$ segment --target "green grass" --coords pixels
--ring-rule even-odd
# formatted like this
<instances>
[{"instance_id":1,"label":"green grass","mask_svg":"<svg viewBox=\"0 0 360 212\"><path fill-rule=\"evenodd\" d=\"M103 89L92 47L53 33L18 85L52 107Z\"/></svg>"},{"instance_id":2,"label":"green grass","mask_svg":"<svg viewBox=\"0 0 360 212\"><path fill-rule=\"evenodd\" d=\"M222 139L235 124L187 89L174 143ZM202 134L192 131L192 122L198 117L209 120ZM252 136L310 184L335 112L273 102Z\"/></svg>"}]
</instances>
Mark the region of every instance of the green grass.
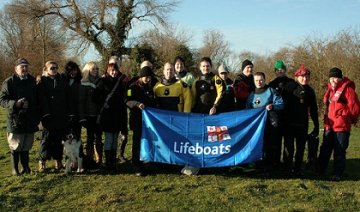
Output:
<instances>
[{"instance_id":1,"label":"green grass","mask_svg":"<svg viewBox=\"0 0 360 212\"><path fill-rule=\"evenodd\" d=\"M18 177L11 176L10 155L6 140L6 131L4 110L0 109L0 211L67 211L71 210L92 211L229 211L360 211L360 128L353 129L349 148L345 179L340 182L333 182L326 179L319 179L308 172L304 179L291 178L281 173L277 173L271 178L265 178L253 173L243 174L236 170L231 172L227 168L217 169L203 169L198 176L184 176L179 174L180 167L172 167L161 165L147 165L153 174L143 177L135 177L129 163L119 164L119 174L109 174L100 170L91 170L84 174L73 174L69 176L53 171L44 174L36 172L37 168L38 141L35 141L34 146L30 153L32 174ZM126 157L130 158L131 144L128 144ZM53 167L53 163L51 160L48 166Z\"/></svg>"}]
</instances>

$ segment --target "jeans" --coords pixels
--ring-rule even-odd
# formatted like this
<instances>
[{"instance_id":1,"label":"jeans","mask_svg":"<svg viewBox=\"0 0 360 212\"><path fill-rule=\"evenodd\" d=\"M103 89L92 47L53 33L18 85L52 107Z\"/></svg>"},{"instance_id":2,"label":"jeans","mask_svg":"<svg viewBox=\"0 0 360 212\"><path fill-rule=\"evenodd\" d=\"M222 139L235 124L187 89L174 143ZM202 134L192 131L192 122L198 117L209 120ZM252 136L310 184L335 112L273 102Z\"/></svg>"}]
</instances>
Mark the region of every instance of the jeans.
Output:
<instances>
[{"instance_id":1,"label":"jeans","mask_svg":"<svg viewBox=\"0 0 360 212\"><path fill-rule=\"evenodd\" d=\"M105 151L110 150L117 150L118 140L119 132L104 132L105 136L104 143L104 149Z\"/></svg>"},{"instance_id":2,"label":"jeans","mask_svg":"<svg viewBox=\"0 0 360 212\"><path fill-rule=\"evenodd\" d=\"M350 132L343 132L325 131L324 134L323 138L323 142L320 149L319 159L319 170L322 174L323 173L325 172L331 157L332 151L334 151L334 152L333 175L341 177L343 174L345 169L346 157L346 149L348 148L349 142Z\"/></svg>"}]
</instances>

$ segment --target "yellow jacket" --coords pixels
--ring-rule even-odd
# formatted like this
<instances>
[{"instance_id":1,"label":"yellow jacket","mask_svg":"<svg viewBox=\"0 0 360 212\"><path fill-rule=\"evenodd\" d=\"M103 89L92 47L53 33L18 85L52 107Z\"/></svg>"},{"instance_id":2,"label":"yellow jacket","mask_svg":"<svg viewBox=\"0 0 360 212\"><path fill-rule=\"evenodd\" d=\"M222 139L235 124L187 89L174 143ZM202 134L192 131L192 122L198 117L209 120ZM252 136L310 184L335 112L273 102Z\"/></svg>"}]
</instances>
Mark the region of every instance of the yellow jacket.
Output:
<instances>
[{"instance_id":1,"label":"yellow jacket","mask_svg":"<svg viewBox=\"0 0 360 212\"><path fill-rule=\"evenodd\" d=\"M157 83L154 87L154 92L158 103L158 107L161 109L170 110L181 112L191 112L192 100L191 92L189 86L188 88L187 84L179 80L173 79L167 81L165 80L161 80L163 81Z\"/></svg>"}]
</instances>

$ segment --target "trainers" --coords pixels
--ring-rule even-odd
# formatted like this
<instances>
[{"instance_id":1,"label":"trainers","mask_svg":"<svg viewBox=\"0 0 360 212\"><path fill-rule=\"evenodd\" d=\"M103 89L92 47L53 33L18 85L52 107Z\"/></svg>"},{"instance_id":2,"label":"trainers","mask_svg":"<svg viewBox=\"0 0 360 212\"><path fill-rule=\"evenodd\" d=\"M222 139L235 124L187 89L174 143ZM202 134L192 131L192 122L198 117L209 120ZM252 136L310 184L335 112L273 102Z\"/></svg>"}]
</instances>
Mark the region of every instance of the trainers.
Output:
<instances>
[{"instance_id":1,"label":"trainers","mask_svg":"<svg viewBox=\"0 0 360 212\"><path fill-rule=\"evenodd\" d=\"M242 166L242 171L245 173L253 172L257 169L255 169L255 164L251 163L252 164L246 164Z\"/></svg>"},{"instance_id":2,"label":"trainers","mask_svg":"<svg viewBox=\"0 0 360 212\"><path fill-rule=\"evenodd\" d=\"M39 161L39 172L41 173L45 172L46 166L45 161Z\"/></svg>"},{"instance_id":3,"label":"trainers","mask_svg":"<svg viewBox=\"0 0 360 212\"><path fill-rule=\"evenodd\" d=\"M123 163L127 162L127 160L124 156L120 156L119 159L119 163Z\"/></svg>"},{"instance_id":4,"label":"trainers","mask_svg":"<svg viewBox=\"0 0 360 212\"><path fill-rule=\"evenodd\" d=\"M200 168L193 167L189 166L185 166L181 171L182 174L190 176L193 175L197 175L200 169Z\"/></svg>"}]
</instances>

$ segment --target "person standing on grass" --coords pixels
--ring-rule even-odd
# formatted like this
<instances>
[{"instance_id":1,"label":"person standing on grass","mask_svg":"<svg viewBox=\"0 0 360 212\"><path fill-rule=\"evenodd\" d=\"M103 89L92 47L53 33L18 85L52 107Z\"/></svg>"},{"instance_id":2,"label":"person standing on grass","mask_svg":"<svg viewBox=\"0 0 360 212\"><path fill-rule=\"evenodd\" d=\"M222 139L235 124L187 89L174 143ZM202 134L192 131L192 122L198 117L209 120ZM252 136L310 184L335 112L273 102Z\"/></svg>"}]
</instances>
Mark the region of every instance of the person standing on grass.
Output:
<instances>
[{"instance_id":1,"label":"person standing on grass","mask_svg":"<svg viewBox=\"0 0 360 212\"><path fill-rule=\"evenodd\" d=\"M115 63L111 63L106 66L105 72L105 76L100 78L97 82L95 91L94 96L97 102L100 106L100 111L98 116L97 121L105 135L104 146L105 157L105 161L106 169L110 171L116 171L116 159L118 143L119 134L121 130L127 129L127 120L124 120L124 117L127 117L127 112L125 102L125 94L127 85L123 83L126 76L121 73L117 64Z\"/></svg>"},{"instance_id":2,"label":"person standing on grass","mask_svg":"<svg viewBox=\"0 0 360 212\"><path fill-rule=\"evenodd\" d=\"M82 76L81 83L79 91L79 117L81 125L86 128L86 133L87 137L85 149L86 154L93 163L94 156L95 154L95 161L97 165L101 166L102 164L103 149L102 136L102 132L99 126L96 122L96 120L100 110L100 106L95 100L94 93L96 88L96 84L100 77L99 68L95 62L87 62L82 71Z\"/></svg>"},{"instance_id":3,"label":"person standing on grass","mask_svg":"<svg viewBox=\"0 0 360 212\"><path fill-rule=\"evenodd\" d=\"M285 121L286 129L284 147L284 165L289 173L301 177L302 175L302 165L304 154L304 152L308 134L309 122L309 114L314 124L314 128L310 134L315 137L317 137L319 133L318 108L315 91L309 86L310 76L310 70L303 65L301 65L299 69L295 72L295 82L289 83L286 85L285 90L286 107L283 114L288 118ZM294 151L295 153L295 164L293 164ZM296 143L296 153L294 147Z\"/></svg>"},{"instance_id":4,"label":"person standing on grass","mask_svg":"<svg viewBox=\"0 0 360 212\"><path fill-rule=\"evenodd\" d=\"M44 172L46 168L46 161L52 158L55 160L55 169L58 170L63 168L62 162L63 150L62 140L68 131L70 124L68 100L68 84L64 76L58 73L59 68L57 63L53 61L47 61L43 69L46 71L46 75L41 77L41 79L37 86L41 118L41 122L44 129L43 132L43 137L40 143L40 149L39 172Z\"/></svg>"},{"instance_id":5,"label":"person standing on grass","mask_svg":"<svg viewBox=\"0 0 360 212\"><path fill-rule=\"evenodd\" d=\"M12 171L12 175L18 176L21 174L27 174L31 172L29 164L29 152L33 145L34 139L34 133L38 130L37 126L39 122L36 89L36 79L29 74L29 62L24 58L19 58L15 64L15 73L3 82L0 95L0 102L1 106L7 109L7 139L9 147L11 151ZM19 159L23 168L20 172L18 167Z\"/></svg>"},{"instance_id":6,"label":"person standing on grass","mask_svg":"<svg viewBox=\"0 0 360 212\"><path fill-rule=\"evenodd\" d=\"M274 89L266 85L265 78L265 74L262 72L256 72L254 75L254 79L255 89L248 97L246 105L247 109L255 108L259 108L263 107L267 110L269 114L267 117L264 134L263 152L264 170L265 174L269 175L273 170L276 164L276 158L275 156L277 147L275 143L276 142L278 122L277 117L273 115L277 113L275 111L284 109L284 103L282 97L276 93Z\"/></svg>"},{"instance_id":7,"label":"person standing on grass","mask_svg":"<svg viewBox=\"0 0 360 212\"><path fill-rule=\"evenodd\" d=\"M129 122L130 128L133 132L132 152L132 163L135 169L135 176L144 176L147 174L142 162L140 160L140 149L142 126L142 110L146 107L156 107L156 102L152 84L151 85L151 80L153 76L153 70L148 66L144 66L139 72L138 76L139 76L138 80L130 85L127 91L126 104L130 109L130 115Z\"/></svg>"},{"instance_id":8,"label":"person standing on grass","mask_svg":"<svg viewBox=\"0 0 360 212\"><path fill-rule=\"evenodd\" d=\"M128 140L128 129L127 125L128 121L127 109L125 105L126 104L123 104L119 106L121 106L122 114L122 126L120 130L121 133L124 137L120 144L119 159L120 163L122 163L126 162L125 154L125 150ZM126 88L127 87L130 80L125 74L121 72L121 58L117 56L111 56L109 60L109 64L116 64L119 70L119 75L122 80L120 83L122 84L122 86Z\"/></svg>"},{"instance_id":9,"label":"person standing on grass","mask_svg":"<svg viewBox=\"0 0 360 212\"><path fill-rule=\"evenodd\" d=\"M204 57L200 60L199 67L201 72L201 76L197 79L194 82L191 89L192 95L193 107L192 112L213 115L217 113L217 108L221 100L223 93L224 88L223 87L224 84L219 76L215 75L212 71L212 60L208 57ZM185 166L181 171L182 174L189 175L196 175L201 168L189 166Z\"/></svg>"},{"instance_id":10,"label":"person standing on grass","mask_svg":"<svg viewBox=\"0 0 360 212\"><path fill-rule=\"evenodd\" d=\"M351 128L351 125L357 122L360 112L360 104L358 96L355 91L355 83L346 77L343 77L342 70L335 67L330 69L329 74L329 80L323 101L325 105L324 124L324 134L319 156L319 170L320 174L324 174L331 156L332 152L334 152L333 174L332 179L334 181L340 181L345 170L346 160L346 151L348 147Z\"/></svg>"},{"instance_id":11,"label":"person standing on grass","mask_svg":"<svg viewBox=\"0 0 360 212\"><path fill-rule=\"evenodd\" d=\"M69 109L70 125L70 130L76 139L80 139L81 137L81 126L79 122L79 111L78 113L79 107L78 109L79 101L79 90L80 88L82 75L79 67L76 62L70 61L65 64L64 70L65 69L63 74L65 79L68 84L68 88L67 95ZM80 152L82 153L82 149Z\"/></svg>"},{"instance_id":12,"label":"person standing on grass","mask_svg":"<svg viewBox=\"0 0 360 212\"><path fill-rule=\"evenodd\" d=\"M283 98L283 100L285 103L285 108L287 107L286 102L286 98L284 98L285 94L285 87L289 82L294 83L294 79L290 78L286 75L287 69L283 61L281 60L276 60L274 65L274 69L276 76L276 78L269 83L269 86L273 88L277 93L279 95ZM273 150L275 151L274 155L276 169L280 166L281 162L281 158L282 142L283 138L285 135L286 128L285 121L286 118L284 114L284 110L282 110L276 111L278 118L278 126L277 131L278 129L276 140L274 140L275 149Z\"/></svg>"}]
</instances>

